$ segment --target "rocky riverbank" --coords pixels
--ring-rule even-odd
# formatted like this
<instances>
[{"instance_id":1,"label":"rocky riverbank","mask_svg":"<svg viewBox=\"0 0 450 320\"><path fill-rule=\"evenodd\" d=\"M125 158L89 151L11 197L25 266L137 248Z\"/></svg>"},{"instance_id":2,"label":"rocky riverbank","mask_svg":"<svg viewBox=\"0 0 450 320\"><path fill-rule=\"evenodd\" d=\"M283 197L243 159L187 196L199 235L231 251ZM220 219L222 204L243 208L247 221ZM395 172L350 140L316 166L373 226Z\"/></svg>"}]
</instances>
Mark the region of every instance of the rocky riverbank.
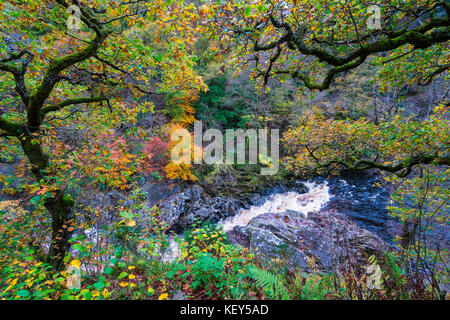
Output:
<instances>
[{"instance_id":1,"label":"rocky riverbank","mask_svg":"<svg viewBox=\"0 0 450 320\"><path fill-rule=\"evenodd\" d=\"M228 196L211 196L202 186L192 185L159 202L162 219L168 223L172 231L179 233L191 227L194 222L209 222L223 224L230 241L247 247L260 258L263 263L275 259L284 260L291 269L310 270L312 263L323 270L331 270L339 267L341 263L360 264L367 256L384 250L389 244L383 239L388 237L394 223L387 215L385 207L388 193L379 188L371 189L373 181L366 178L357 180L366 186L358 185L356 180L347 181L340 178L325 180L318 180L308 183L298 182L285 186L272 187L263 193L257 193L250 197ZM353 199L349 193L343 191L358 188L371 195L364 195L377 200L371 202L369 198L359 212L362 218L365 213L367 218L358 220L354 211L359 200ZM343 200L347 201L345 206Z\"/></svg>"}]
</instances>

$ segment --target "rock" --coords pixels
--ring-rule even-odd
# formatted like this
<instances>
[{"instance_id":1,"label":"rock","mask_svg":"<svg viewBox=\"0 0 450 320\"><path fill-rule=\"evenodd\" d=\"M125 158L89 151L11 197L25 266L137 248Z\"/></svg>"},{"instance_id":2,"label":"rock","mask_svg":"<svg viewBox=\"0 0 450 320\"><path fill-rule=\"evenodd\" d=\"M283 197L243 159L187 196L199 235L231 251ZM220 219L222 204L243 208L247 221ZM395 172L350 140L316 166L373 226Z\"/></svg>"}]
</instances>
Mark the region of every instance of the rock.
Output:
<instances>
[{"instance_id":1,"label":"rock","mask_svg":"<svg viewBox=\"0 0 450 320\"><path fill-rule=\"evenodd\" d=\"M195 185L189 187L181 192L175 194L165 200L159 201L159 206L161 210L161 218L169 224L171 230L177 232L181 232L186 229L192 227L195 221L200 222L216 222L235 214L238 204L238 200L228 196L216 197L209 196L202 187Z\"/></svg>"},{"instance_id":2,"label":"rock","mask_svg":"<svg viewBox=\"0 0 450 320\"><path fill-rule=\"evenodd\" d=\"M82 190L77 199L78 203L87 208L95 208L101 211L100 217L95 217L93 212L90 210L82 210L81 215L84 219L91 220L95 219L100 225L109 224L119 221L118 208L120 206L125 206L129 201L125 193L116 190L108 191L93 190L87 188Z\"/></svg>"},{"instance_id":3,"label":"rock","mask_svg":"<svg viewBox=\"0 0 450 320\"><path fill-rule=\"evenodd\" d=\"M18 177L14 175L15 170L17 165L19 165L19 161L13 161L9 162L5 159L0 160L0 174L5 177L14 177L14 179L8 179L5 181L0 181L0 190L6 187L5 183L7 180L9 184L6 186L9 188L16 189L20 190L22 185L26 183L27 176L22 177ZM7 200L11 200L16 198L9 194L5 193L1 193L2 199Z\"/></svg>"},{"instance_id":4,"label":"rock","mask_svg":"<svg viewBox=\"0 0 450 320\"><path fill-rule=\"evenodd\" d=\"M343 263L349 263L357 265L364 261L365 256L382 251L385 246L384 241L376 235L369 231L361 228L353 222L334 211L310 213L306 219L301 213L291 211L281 214L269 213L261 215L251 220L247 226L236 226L228 235L229 240L249 248L263 260L268 262L272 259L278 259L286 261L291 270L301 269L305 271L312 271L309 261L312 257L318 268L324 271L337 270Z\"/></svg>"},{"instance_id":5,"label":"rock","mask_svg":"<svg viewBox=\"0 0 450 320\"><path fill-rule=\"evenodd\" d=\"M143 192L147 193L147 208L151 208L160 201L173 195L181 190L180 185L171 185L166 182L159 182L147 181L141 188Z\"/></svg>"},{"instance_id":6,"label":"rock","mask_svg":"<svg viewBox=\"0 0 450 320\"><path fill-rule=\"evenodd\" d=\"M359 226L351 220L333 209L328 209L318 212L310 212L306 219L303 213L289 210L283 213L266 213L253 218L247 226L235 226L233 230L227 233L229 240L249 248L262 260L267 262L273 259L279 259L285 261L291 270L301 269L305 271L311 271L313 261L318 268L324 271L338 270L345 264L359 265L366 261L367 256L381 252L386 246L385 242L377 235ZM194 222L218 222L236 214L237 209L241 207L243 203L242 199L229 196L211 196L200 186L194 185L175 193L158 203L161 210L161 218L169 224L171 230L179 233L193 226ZM266 198L255 193L251 198L251 202L263 202ZM297 187L299 191L305 192L305 186L299 183Z\"/></svg>"},{"instance_id":7,"label":"rock","mask_svg":"<svg viewBox=\"0 0 450 320\"><path fill-rule=\"evenodd\" d=\"M301 194L306 193L309 191L308 187L306 187L304 183L300 181L294 181L291 185L289 189L296 192Z\"/></svg>"}]
</instances>

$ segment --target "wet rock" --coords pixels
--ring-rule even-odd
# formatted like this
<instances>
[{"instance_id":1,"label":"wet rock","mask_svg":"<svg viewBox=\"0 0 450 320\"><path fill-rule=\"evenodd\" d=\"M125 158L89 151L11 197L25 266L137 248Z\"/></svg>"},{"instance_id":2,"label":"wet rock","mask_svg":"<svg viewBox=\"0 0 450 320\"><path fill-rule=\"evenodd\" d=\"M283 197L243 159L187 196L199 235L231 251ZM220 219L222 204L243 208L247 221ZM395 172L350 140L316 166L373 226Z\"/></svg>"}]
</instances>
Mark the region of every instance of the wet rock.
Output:
<instances>
[{"instance_id":1,"label":"wet rock","mask_svg":"<svg viewBox=\"0 0 450 320\"><path fill-rule=\"evenodd\" d=\"M294 191L301 194L306 193L309 191L308 187L302 182L297 180L288 185L290 191Z\"/></svg>"},{"instance_id":2,"label":"wet rock","mask_svg":"<svg viewBox=\"0 0 450 320\"><path fill-rule=\"evenodd\" d=\"M216 222L235 214L238 207L238 200L228 196L216 197L209 196L202 187L195 185L189 187L181 192L177 193L165 200L162 200L159 204L161 211L161 218L169 224L170 229L176 232L180 232L191 227L195 221L200 222L210 221L211 222Z\"/></svg>"},{"instance_id":3,"label":"wet rock","mask_svg":"<svg viewBox=\"0 0 450 320\"><path fill-rule=\"evenodd\" d=\"M287 262L291 270L299 269L310 271L311 267L308 261L312 258L319 269L326 271L336 270L344 263L359 265L364 259L368 255L382 251L385 246L384 241L376 235L369 231L361 228L351 221L334 211L330 211L310 213L307 218L297 212L292 211L281 214L271 213L264 214L252 219L247 226L238 226L228 233L230 241L237 243L249 248L263 260L268 262L272 259L279 259Z\"/></svg>"},{"instance_id":4,"label":"wet rock","mask_svg":"<svg viewBox=\"0 0 450 320\"><path fill-rule=\"evenodd\" d=\"M355 215L348 214L347 206L339 202L343 193L348 198L347 191L351 193L356 192L356 185L337 179L330 182L334 190L328 198L323 195L328 193L328 189L318 185L316 189L311 183L292 182L287 186L274 186L266 190L268 194L255 192L251 197L229 196L225 195L217 196L212 195L199 186L191 186L170 196L167 200L163 200L159 203L163 218L176 233L193 226L194 220L200 221L223 222L228 217L234 216L238 208L251 210L253 206L263 206L272 194L296 191L300 194L292 198L303 204L298 210L288 202L278 202L272 199L273 206L264 206L264 211L247 222L243 219L231 224L231 231L227 233L229 240L249 248L262 260L267 262L274 258L285 261L291 270L301 269L310 272L313 264L323 271L338 271L349 264L358 266L365 262L368 255L379 253L385 249L387 245L371 228L373 224L367 226L359 220L354 219ZM366 200L365 205L362 198L352 199L351 208L357 208L362 219L373 216L374 211L381 216L384 212L384 195L378 190L371 190L371 184L363 189ZM320 201L319 209L315 204ZM329 205L336 202L340 205ZM373 200L369 196L376 195Z\"/></svg>"},{"instance_id":5,"label":"wet rock","mask_svg":"<svg viewBox=\"0 0 450 320\"><path fill-rule=\"evenodd\" d=\"M147 181L141 188L143 192L147 193L147 207L151 208L160 201L173 195L181 190L181 187L178 185L171 185L166 182L157 182Z\"/></svg>"}]
</instances>

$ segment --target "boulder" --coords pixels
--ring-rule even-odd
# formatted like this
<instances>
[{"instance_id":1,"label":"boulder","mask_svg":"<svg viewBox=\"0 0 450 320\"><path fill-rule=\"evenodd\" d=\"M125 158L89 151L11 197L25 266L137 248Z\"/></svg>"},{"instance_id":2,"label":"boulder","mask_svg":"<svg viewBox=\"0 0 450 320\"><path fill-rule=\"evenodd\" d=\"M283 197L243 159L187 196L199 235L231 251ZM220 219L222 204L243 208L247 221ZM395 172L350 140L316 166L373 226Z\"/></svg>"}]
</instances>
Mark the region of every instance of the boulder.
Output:
<instances>
[{"instance_id":1,"label":"boulder","mask_svg":"<svg viewBox=\"0 0 450 320\"><path fill-rule=\"evenodd\" d=\"M239 204L238 200L228 196L214 197L209 196L201 186L193 185L180 192L177 193L165 200L160 201L159 205L161 212L161 219L165 221L169 224L171 230L179 233L186 229L191 228L195 221L200 222L217 222L235 214Z\"/></svg>"},{"instance_id":2,"label":"boulder","mask_svg":"<svg viewBox=\"0 0 450 320\"><path fill-rule=\"evenodd\" d=\"M336 270L343 264L351 264L358 265L365 261L366 256L382 251L385 247L385 243L381 238L369 231L361 228L349 219L334 211L311 212L306 219L301 213L291 211L281 214L269 213L258 216L250 221L247 226L237 226L227 234L231 241L249 248L263 261L268 262L272 259L279 259L286 262L291 270L300 269L304 271L311 271L311 260L320 269L324 271Z\"/></svg>"},{"instance_id":3,"label":"boulder","mask_svg":"<svg viewBox=\"0 0 450 320\"><path fill-rule=\"evenodd\" d=\"M367 256L383 251L387 245L380 237L370 231L359 226L349 218L334 209L329 209L316 212L309 212L306 218L302 213L290 210L283 213L266 213L253 218L247 226L235 226L228 234L228 239L232 242L248 247L253 252L263 261L268 262L272 259L279 259L285 261L291 270L300 269L306 271L312 271L312 260L314 265L324 271L335 271L345 264L359 265L366 261ZM243 206L242 199L229 196L211 196L201 186L193 185L181 191L176 192L169 197L160 201L161 218L169 224L171 230L178 233L192 227L195 222L218 222L235 215L239 208ZM262 202L267 198L255 193L251 200L252 204ZM298 184L299 191L306 192L304 185Z\"/></svg>"}]
</instances>

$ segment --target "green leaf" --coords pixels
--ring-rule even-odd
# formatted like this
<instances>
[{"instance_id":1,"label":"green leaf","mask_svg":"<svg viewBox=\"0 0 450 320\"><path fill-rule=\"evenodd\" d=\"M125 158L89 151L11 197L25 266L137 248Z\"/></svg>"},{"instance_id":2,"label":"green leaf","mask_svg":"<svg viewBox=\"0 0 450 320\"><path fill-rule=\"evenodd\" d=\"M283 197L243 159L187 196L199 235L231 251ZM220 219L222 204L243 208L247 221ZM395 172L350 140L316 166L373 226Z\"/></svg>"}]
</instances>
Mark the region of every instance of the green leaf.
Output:
<instances>
[{"instance_id":1,"label":"green leaf","mask_svg":"<svg viewBox=\"0 0 450 320\"><path fill-rule=\"evenodd\" d=\"M17 295L24 298L29 296L30 294L28 290L24 290L24 289L19 291L18 290Z\"/></svg>"},{"instance_id":2,"label":"green leaf","mask_svg":"<svg viewBox=\"0 0 450 320\"><path fill-rule=\"evenodd\" d=\"M163 59L162 55L158 54L153 54L152 56L157 62L161 63Z\"/></svg>"},{"instance_id":3,"label":"green leaf","mask_svg":"<svg viewBox=\"0 0 450 320\"><path fill-rule=\"evenodd\" d=\"M251 13L251 9L253 9L249 6L247 7L246 8L244 14L245 17L248 17Z\"/></svg>"},{"instance_id":4,"label":"green leaf","mask_svg":"<svg viewBox=\"0 0 450 320\"><path fill-rule=\"evenodd\" d=\"M87 292L83 294L83 296L86 300L90 300L92 297L92 293L91 292Z\"/></svg>"},{"instance_id":5,"label":"green leaf","mask_svg":"<svg viewBox=\"0 0 450 320\"><path fill-rule=\"evenodd\" d=\"M114 269L111 267L107 267L109 268L105 268L104 272L106 275L110 275L112 274Z\"/></svg>"},{"instance_id":6,"label":"green leaf","mask_svg":"<svg viewBox=\"0 0 450 320\"><path fill-rule=\"evenodd\" d=\"M101 282L97 282L93 284L94 288L95 288L100 291L101 290L105 287L105 284Z\"/></svg>"},{"instance_id":7,"label":"green leaf","mask_svg":"<svg viewBox=\"0 0 450 320\"><path fill-rule=\"evenodd\" d=\"M74 246L73 244L73 249L78 251L83 252L84 250L79 244L75 244Z\"/></svg>"}]
</instances>

